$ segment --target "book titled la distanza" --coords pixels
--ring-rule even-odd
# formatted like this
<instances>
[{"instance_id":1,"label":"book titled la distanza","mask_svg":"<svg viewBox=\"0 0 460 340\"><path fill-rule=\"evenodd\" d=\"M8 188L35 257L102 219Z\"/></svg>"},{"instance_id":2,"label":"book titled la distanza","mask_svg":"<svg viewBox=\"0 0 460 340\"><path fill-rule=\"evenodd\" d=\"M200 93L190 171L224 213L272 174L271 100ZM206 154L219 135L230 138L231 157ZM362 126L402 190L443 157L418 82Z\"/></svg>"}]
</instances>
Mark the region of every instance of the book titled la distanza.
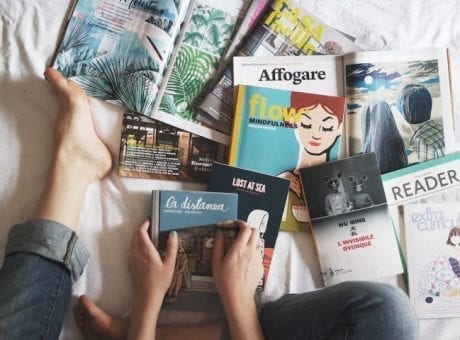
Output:
<instances>
[{"instance_id":1,"label":"book titled la distanza","mask_svg":"<svg viewBox=\"0 0 460 340\"><path fill-rule=\"evenodd\" d=\"M225 249L229 247L238 234L238 230L235 222L237 218L238 195L233 193L220 193L200 191L158 190L152 192L151 238L160 251L165 251L167 244L167 240L171 231L176 231L178 238L178 250L173 279L170 287L165 297L165 302L173 304L184 292L188 293L187 297L191 298L190 293L216 293L212 273L212 255L215 232L219 229L223 232Z\"/></svg>"}]
</instances>

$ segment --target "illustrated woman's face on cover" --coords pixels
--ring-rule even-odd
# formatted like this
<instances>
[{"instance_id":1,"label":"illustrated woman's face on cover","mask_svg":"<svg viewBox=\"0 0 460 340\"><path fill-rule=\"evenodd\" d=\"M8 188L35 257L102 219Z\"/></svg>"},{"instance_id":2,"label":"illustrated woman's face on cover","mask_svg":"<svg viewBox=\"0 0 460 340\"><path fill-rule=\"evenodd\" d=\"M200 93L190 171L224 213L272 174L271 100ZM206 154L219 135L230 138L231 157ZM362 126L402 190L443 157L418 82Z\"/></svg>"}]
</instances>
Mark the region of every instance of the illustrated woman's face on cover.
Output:
<instances>
[{"instance_id":1,"label":"illustrated woman's face on cover","mask_svg":"<svg viewBox=\"0 0 460 340\"><path fill-rule=\"evenodd\" d=\"M310 154L315 155L320 155L327 151L335 142L339 134L340 123L336 115L329 111L327 107L324 107L320 104L301 116L297 130L305 151Z\"/></svg>"}]
</instances>

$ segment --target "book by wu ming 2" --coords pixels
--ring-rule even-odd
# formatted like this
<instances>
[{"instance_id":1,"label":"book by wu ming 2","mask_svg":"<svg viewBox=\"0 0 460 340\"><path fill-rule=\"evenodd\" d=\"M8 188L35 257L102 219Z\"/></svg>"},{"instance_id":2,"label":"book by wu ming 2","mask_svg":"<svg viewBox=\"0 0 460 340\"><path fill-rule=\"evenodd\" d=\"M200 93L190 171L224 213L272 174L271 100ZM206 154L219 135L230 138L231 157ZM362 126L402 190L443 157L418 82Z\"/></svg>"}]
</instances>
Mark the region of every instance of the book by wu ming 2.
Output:
<instances>
[{"instance_id":1,"label":"book by wu ming 2","mask_svg":"<svg viewBox=\"0 0 460 340\"><path fill-rule=\"evenodd\" d=\"M324 282L326 286L349 280L363 280L376 279L401 273L403 272L398 246L388 209L379 169L375 154L370 153L318 165L300 170L300 175L304 192L311 218L312 228Z\"/></svg>"}]
</instances>

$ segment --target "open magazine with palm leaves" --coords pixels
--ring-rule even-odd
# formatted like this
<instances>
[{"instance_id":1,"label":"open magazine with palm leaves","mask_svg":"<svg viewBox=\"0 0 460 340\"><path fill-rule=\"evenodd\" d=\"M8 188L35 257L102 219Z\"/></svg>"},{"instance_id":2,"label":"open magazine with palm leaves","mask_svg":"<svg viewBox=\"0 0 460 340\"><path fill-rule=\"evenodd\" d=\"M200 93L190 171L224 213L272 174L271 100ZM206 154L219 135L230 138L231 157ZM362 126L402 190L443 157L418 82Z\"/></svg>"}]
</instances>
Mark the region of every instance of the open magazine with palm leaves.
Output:
<instances>
[{"instance_id":1,"label":"open magazine with palm leaves","mask_svg":"<svg viewBox=\"0 0 460 340\"><path fill-rule=\"evenodd\" d=\"M64 34L53 61L53 65L67 77L75 81L91 96L123 106L129 110L158 120L205 137L225 143L228 136L215 133L194 120L194 100L206 85L215 69L230 40L236 20L244 9L245 0L234 1L230 7L222 0L215 1L205 0L165 0L151 1L143 0L121 1L99 0L76 0Z\"/></svg>"}]
</instances>

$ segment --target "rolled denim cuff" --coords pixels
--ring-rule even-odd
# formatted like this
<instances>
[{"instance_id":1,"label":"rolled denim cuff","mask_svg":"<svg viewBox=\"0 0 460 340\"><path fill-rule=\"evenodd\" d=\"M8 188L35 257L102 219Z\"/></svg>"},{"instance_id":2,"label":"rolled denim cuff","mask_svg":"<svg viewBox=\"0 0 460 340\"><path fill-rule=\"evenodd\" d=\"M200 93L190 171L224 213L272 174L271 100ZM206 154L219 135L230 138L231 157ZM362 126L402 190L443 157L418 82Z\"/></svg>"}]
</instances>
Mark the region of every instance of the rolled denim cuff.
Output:
<instances>
[{"instance_id":1,"label":"rolled denim cuff","mask_svg":"<svg viewBox=\"0 0 460 340\"><path fill-rule=\"evenodd\" d=\"M76 280L81 274L89 258L89 254L85 246L79 239L75 232L62 224L50 220L38 219L15 225L10 230L4 256L18 252L24 252L36 254L64 265L70 272L73 280Z\"/></svg>"}]
</instances>

